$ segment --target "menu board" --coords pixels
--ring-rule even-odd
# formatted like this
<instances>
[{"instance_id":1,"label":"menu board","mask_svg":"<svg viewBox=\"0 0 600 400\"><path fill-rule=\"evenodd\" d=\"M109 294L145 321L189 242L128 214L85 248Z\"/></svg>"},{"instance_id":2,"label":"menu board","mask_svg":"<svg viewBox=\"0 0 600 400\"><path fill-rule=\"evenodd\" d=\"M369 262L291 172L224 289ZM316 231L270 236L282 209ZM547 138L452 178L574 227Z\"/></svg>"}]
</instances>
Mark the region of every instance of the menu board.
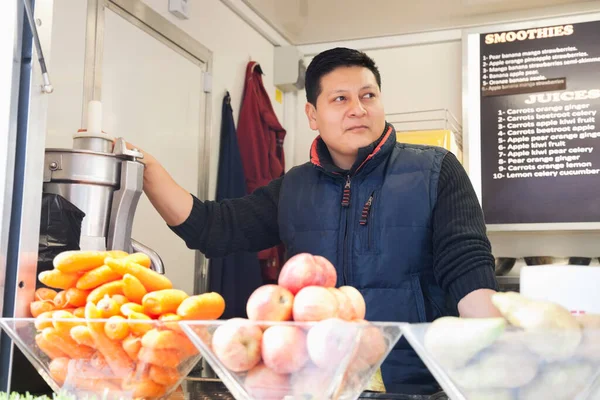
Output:
<instances>
[{"instance_id":1,"label":"menu board","mask_svg":"<svg viewBox=\"0 0 600 400\"><path fill-rule=\"evenodd\" d=\"M600 222L600 67L600 21L594 21L517 30L484 33L480 35L480 97L481 188L482 204L487 224L558 223Z\"/></svg>"}]
</instances>

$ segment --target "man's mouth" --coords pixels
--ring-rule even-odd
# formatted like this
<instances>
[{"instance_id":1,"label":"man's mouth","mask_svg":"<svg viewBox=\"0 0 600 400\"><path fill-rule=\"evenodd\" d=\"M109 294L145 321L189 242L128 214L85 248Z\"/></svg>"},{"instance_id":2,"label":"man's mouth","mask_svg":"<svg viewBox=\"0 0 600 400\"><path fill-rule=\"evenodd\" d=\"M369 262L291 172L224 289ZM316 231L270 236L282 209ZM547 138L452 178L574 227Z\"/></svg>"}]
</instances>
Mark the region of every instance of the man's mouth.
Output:
<instances>
[{"instance_id":1,"label":"man's mouth","mask_svg":"<svg viewBox=\"0 0 600 400\"><path fill-rule=\"evenodd\" d=\"M369 128L365 125L358 125L346 129L346 131L355 131L367 129Z\"/></svg>"}]
</instances>

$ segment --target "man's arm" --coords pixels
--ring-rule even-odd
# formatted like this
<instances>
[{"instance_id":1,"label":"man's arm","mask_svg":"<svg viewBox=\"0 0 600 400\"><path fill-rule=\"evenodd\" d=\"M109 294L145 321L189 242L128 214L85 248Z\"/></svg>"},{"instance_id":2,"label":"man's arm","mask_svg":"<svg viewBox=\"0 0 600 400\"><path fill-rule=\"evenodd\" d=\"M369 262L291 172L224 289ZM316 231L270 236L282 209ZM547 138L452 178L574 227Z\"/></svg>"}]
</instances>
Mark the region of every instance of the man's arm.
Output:
<instances>
[{"instance_id":1,"label":"man's arm","mask_svg":"<svg viewBox=\"0 0 600 400\"><path fill-rule=\"evenodd\" d=\"M192 195L178 184L175 181L161 164L149 154L141 151L144 157L141 161L145 164L143 182L143 186L144 192L153 206L169 226L175 226L183 223L189 217L193 204L193 199Z\"/></svg>"},{"instance_id":2,"label":"man's arm","mask_svg":"<svg viewBox=\"0 0 600 400\"><path fill-rule=\"evenodd\" d=\"M448 153L443 160L438 185L438 195L432 218L433 237L434 271L437 280L441 287L450 294L457 303L459 312L462 317L484 317L499 316L498 311L491 302L491 295L499 288L494 273L494 261L481 208L471 183L463 167L452 153Z\"/></svg>"},{"instance_id":3,"label":"man's arm","mask_svg":"<svg viewBox=\"0 0 600 400\"><path fill-rule=\"evenodd\" d=\"M462 317L469 318L501 317L502 315L499 311L493 304L491 301L491 296L497 291L489 289L476 289L468 294L459 301L458 306L459 315Z\"/></svg>"},{"instance_id":4,"label":"man's arm","mask_svg":"<svg viewBox=\"0 0 600 400\"><path fill-rule=\"evenodd\" d=\"M141 161L145 163L144 180L144 191L151 203L172 230L185 241L188 248L199 250L209 258L220 257L239 251L258 251L275 246L280 242L277 217L278 201L282 178L276 179L264 187L259 188L252 194L242 198L226 200L221 202L208 201L202 202L179 185L175 181L160 163L149 154L139 150L145 155Z\"/></svg>"}]
</instances>

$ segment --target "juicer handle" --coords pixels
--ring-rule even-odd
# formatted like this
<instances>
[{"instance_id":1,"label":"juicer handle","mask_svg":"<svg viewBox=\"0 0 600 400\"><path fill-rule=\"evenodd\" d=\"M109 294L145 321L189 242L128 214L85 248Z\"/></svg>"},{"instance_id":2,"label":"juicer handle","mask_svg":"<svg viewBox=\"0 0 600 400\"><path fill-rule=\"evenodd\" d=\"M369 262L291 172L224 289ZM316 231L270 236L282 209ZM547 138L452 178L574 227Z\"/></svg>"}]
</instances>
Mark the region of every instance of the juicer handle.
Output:
<instances>
[{"instance_id":1,"label":"juicer handle","mask_svg":"<svg viewBox=\"0 0 600 400\"><path fill-rule=\"evenodd\" d=\"M164 275L165 271L163 262L161 258L158 253L145 245L131 238L131 244L134 252L139 252L144 253L150 257L151 263L151 269L159 273Z\"/></svg>"}]
</instances>

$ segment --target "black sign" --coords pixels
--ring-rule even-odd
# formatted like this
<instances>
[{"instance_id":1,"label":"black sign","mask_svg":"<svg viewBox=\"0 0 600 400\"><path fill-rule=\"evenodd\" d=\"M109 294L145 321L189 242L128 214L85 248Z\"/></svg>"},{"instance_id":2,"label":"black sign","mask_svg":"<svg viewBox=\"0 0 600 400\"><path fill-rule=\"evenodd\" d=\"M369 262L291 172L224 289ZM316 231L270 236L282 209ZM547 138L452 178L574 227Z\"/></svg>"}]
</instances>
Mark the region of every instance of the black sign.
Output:
<instances>
[{"instance_id":1,"label":"black sign","mask_svg":"<svg viewBox=\"0 0 600 400\"><path fill-rule=\"evenodd\" d=\"M600 21L482 34L480 39L482 204L487 224L553 223L600 222L600 114Z\"/></svg>"}]
</instances>

